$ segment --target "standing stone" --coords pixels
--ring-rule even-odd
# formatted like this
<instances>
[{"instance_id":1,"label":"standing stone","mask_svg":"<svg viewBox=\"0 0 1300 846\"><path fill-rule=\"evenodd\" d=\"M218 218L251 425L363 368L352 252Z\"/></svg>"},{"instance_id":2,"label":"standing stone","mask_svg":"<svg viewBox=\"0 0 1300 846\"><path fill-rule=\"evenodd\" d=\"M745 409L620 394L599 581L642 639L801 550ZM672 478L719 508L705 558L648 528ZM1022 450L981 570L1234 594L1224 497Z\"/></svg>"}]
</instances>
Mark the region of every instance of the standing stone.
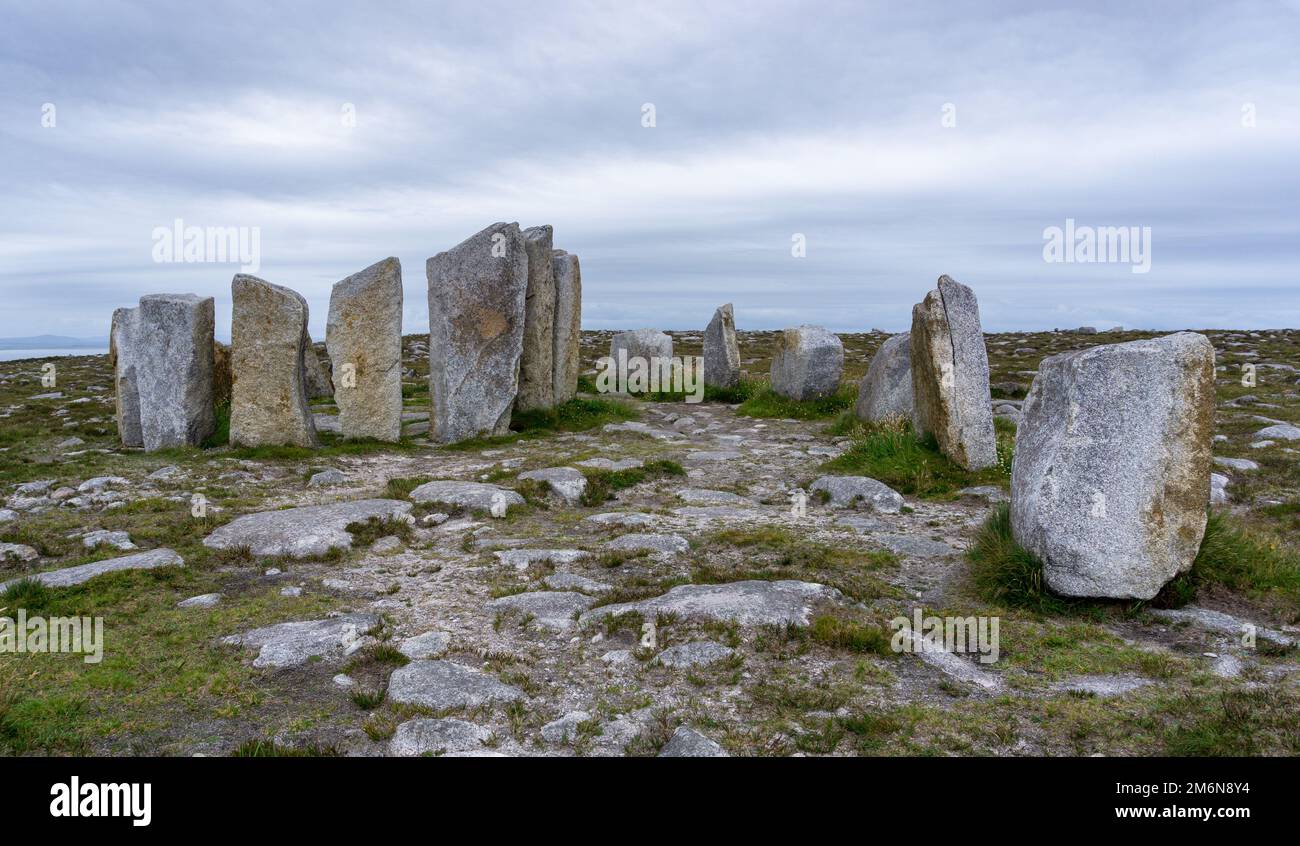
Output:
<instances>
[{"instance_id":1,"label":"standing stone","mask_svg":"<svg viewBox=\"0 0 1300 846\"><path fill-rule=\"evenodd\" d=\"M237 274L232 281L233 316L231 352L233 381L230 427L231 444L246 446L279 445L316 446L318 442L308 403L303 362L305 346L309 343L307 328L309 311L306 301L296 292L249 275Z\"/></svg>"},{"instance_id":2,"label":"standing stone","mask_svg":"<svg viewBox=\"0 0 1300 846\"><path fill-rule=\"evenodd\" d=\"M334 397L334 387L329 368L321 362L319 351L308 335L303 351L303 364L306 394L309 399L329 397Z\"/></svg>"},{"instance_id":3,"label":"standing stone","mask_svg":"<svg viewBox=\"0 0 1300 846\"><path fill-rule=\"evenodd\" d=\"M706 329L703 338L704 383L709 386L728 388L738 386L740 379L740 359L735 329L732 303L728 303L718 308Z\"/></svg>"},{"instance_id":4,"label":"standing stone","mask_svg":"<svg viewBox=\"0 0 1300 846\"><path fill-rule=\"evenodd\" d=\"M136 369L137 341L139 330L139 308L118 308L113 313L110 335L110 359L114 367L115 406L119 434L123 445L129 447L143 447Z\"/></svg>"},{"instance_id":5,"label":"standing stone","mask_svg":"<svg viewBox=\"0 0 1300 846\"><path fill-rule=\"evenodd\" d=\"M996 443L992 417L987 356L976 299L972 290L946 276L940 276L937 289L930 291L922 302L914 306L910 344L914 406L913 425L917 435L933 433L942 453L967 470L979 470L997 463Z\"/></svg>"},{"instance_id":6,"label":"standing stone","mask_svg":"<svg viewBox=\"0 0 1300 846\"><path fill-rule=\"evenodd\" d=\"M1043 563L1047 587L1066 596L1151 599L1172 577L1191 568L1206 526L1206 505L1209 497L1214 406L1214 354L1212 344L1201 334L1183 332L1154 339L1099 346L1043 359L1024 404L1012 469L1011 520L1014 539Z\"/></svg>"},{"instance_id":7,"label":"standing stone","mask_svg":"<svg viewBox=\"0 0 1300 846\"><path fill-rule=\"evenodd\" d=\"M329 356L335 367L334 397L339 410L340 431L345 438L365 438L395 442L400 440L402 407L401 372L401 336L403 293L400 263L397 258L390 257L336 283L332 290L327 323L326 340Z\"/></svg>"},{"instance_id":8,"label":"standing stone","mask_svg":"<svg viewBox=\"0 0 1300 846\"><path fill-rule=\"evenodd\" d=\"M858 419L865 422L880 422L912 419L914 409L910 346L910 333L905 332L891 337L879 348L860 384L854 413Z\"/></svg>"},{"instance_id":9,"label":"standing stone","mask_svg":"<svg viewBox=\"0 0 1300 846\"><path fill-rule=\"evenodd\" d=\"M556 288L552 256L553 252L553 231L551 226L537 226L523 231L528 267L528 276L518 395L515 406L521 411L526 411L549 408L555 404L554 367Z\"/></svg>"},{"instance_id":10,"label":"standing stone","mask_svg":"<svg viewBox=\"0 0 1300 846\"><path fill-rule=\"evenodd\" d=\"M134 359L141 434L144 450L151 451L170 447L199 445L214 432L213 386L214 300L191 294L158 294L141 297L138 309Z\"/></svg>"},{"instance_id":11,"label":"standing stone","mask_svg":"<svg viewBox=\"0 0 1300 846\"><path fill-rule=\"evenodd\" d=\"M661 331L653 329L639 329L617 333L611 338L610 355L617 363L621 350L628 361L634 358L655 359L673 359L673 340L671 336Z\"/></svg>"},{"instance_id":12,"label":"standing stone","mask_svg":"<svg viewBox=\"0 0 1300 846\"><path fill-rule=\"evenodd\" d=\"M552 265L555 284L555 304L553 350L553 388L555 404L561 404L575 397L579 372L582 300L580 267L578 257L563 250L553 250Z\"/></svg>"},{"instance_id":13,"label":"standing stone","mask_svg":"<svg viewBox=\"0 0 1300 846\"><path fill-rule=\"evenodd\" d=\"M432 402L431 435L436 442L449 443L485 435L506 434L519 385L519 364L522 351L528 281L528 262L524 238L517 223L495 223L449 250L427 260L430 331L430 390Z\"/></svg>"},{"instance_id":14,"label":"standing stone","mask_svg":"<svg viewBox=\"0 0 1300 846\"><path fill-rule=\"evenodd\" d=\"M843 345L838 336L819 326L804 325L786 329L777 335L771 364L770 377L773 390L780 395L799 401L811 400L831 396L838 388L843 369L844 357Z\"/></svg>"}]
</instances>

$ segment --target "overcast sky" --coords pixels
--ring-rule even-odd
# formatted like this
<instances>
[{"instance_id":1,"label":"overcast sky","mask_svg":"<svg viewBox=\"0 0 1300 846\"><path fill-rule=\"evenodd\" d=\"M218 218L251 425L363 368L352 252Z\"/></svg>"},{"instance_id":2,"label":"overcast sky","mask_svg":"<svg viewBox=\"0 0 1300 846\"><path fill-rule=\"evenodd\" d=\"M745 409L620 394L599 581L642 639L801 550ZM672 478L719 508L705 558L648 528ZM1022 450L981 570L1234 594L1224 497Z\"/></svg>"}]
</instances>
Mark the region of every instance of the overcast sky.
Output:
<instances>
[{"instance_id":1,"label":"overcast sky","mask_svg":"<svg viewBox=\"0 0 1300 846\"><path fill-rule=\"evenodd\" d=\"M0 335L106 336L112 310L153 292L192 292L217 297L217 336L229 337L231 264L154 262L155 228L187 225L259 228L261 278L296 289L310 301L312 335L321 340L332 283L390 254L404 264L407 333L427 329L425 259L497 220L554 224L556 243L582 258L585 328L701 328L719 303L733 301L739 329L818 323L839 331L907 329L911 307L943 272L976 289L986 330L1116 325L1153 328L1300 327L1300 0L1274 2L730 3L192 3L0 3ZM1047 263L1043 231L1069 219L1079 226L1151 227L1149 273L1122 263ZM806 239L806 256L791 255L796 233Z\"/></svg>"}]
</instances>

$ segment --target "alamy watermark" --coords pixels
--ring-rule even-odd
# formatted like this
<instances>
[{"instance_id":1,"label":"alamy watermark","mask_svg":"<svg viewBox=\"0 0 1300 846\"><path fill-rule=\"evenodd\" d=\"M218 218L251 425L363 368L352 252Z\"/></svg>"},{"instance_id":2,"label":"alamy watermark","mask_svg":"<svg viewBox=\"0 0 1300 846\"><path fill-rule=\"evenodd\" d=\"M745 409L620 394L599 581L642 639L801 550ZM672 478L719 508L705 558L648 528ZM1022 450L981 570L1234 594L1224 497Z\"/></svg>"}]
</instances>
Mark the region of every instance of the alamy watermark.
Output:
<instances>
[{"instance_id":1,"label":"alamy watermark","mask_svg":"<svg viewBox=\"0 0 1300 846\"><path fill-rule=\"evenodd\" d=\"M241 272L256 273L260 268L260 227L212 227L186 226L182 218L176 218L171 226L155 227L152 231L152 258L157 263L239 263Z\"/></svg>"},{"instance_id":2,"label":"alamy watermark","mask_svg":"<svg viewBox=\"0 0 1300 846\"><path fill-rule=\"evenodd\" d=\"M1093 226L1077 225L1073 218L1067 218L1064 226L1050 226L1043 229L1043 260L1049 263L1112 263L1131 264L1130 272L1144 274L1150 271L1152 258L1152 227Z\"/></svg>"},{"instance_id":3,"label":"alamy watermark","mask_svg":"<svg viewBox=\"0 0 1300 846\"><path fill-rule=\"evenodd\" d=\"M977 653L979 662L985 664L995 663L1000 656L999 635L1001 618L981 616L953 617L924 616L921 608L915 608L911 618L901 616L891 619L890 626L894 632L890 647L896 652L943 652L963 654Z\"/></svg>"},{"instance_id":4,"label":"alamy watermark","mask_svg":"<svg viewBox=\"0 0 1300 846\"><path fill-rule=\"evenodd\" d=\"M633 394L668 392L685 394L685 403L699 403L704 399L703 358L699 356L673 357L655 356L628 356L626 349L619 349L616 357L604 356L597 360L596 389L598 393Z\"/></svg>"},{"instance_id":5,"label":"alamy watermark","mask_svg":"<svg viewBox=\"0 0 1300 846\"><path fill-rule=\"evenodd\" d=\"M99 664L103 659L104 636L103 617L56 617L28 616L25 609L18 609L14 617L0 616L0 654L42 654L63 653L82 654L85 664Z\"/></svg>"}]
</instances>

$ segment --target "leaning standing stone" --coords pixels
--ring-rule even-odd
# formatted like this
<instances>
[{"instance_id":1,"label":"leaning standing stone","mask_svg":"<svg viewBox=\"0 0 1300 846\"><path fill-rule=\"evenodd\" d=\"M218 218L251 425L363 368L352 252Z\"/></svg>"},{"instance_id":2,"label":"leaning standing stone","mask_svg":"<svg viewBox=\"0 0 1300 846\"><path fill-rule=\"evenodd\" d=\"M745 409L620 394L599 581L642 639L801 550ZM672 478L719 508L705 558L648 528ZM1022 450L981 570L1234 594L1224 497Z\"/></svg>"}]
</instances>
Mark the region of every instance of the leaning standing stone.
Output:
<instances>
[{"instance_id":1,"label":"leaning standing stone","mask_svg":"<svg viewBox=\"0 0 1300 846\"><path fill-rule=\"evenodd\" d=\"M524 239L516 223L495 223L445 253L440 253L427 261L430 332L430 390L432 402L431 436L438 442L449 443L484 435L506 434L518 390L528 282L528 262Z\"/></svg>"},{"instance_id":2,"label":"leaning standing stone","mask_svg":"<svg viewBox=\"0 0 1300 846\"><path fill-rule=\"evenodd\" d=\"M939 278L937 289L929 292L921 303L914 306L910 344L914 404L913 423L916 434L933 433L942 453L969 471L986 468L997 464L996 443L992 417L987 356L976 299L972 290L945 275Z\"/></svg>"},{"instance_id":3,"label":"leaning standing stone","mask_svg":"<svg viewBox=\"0 0 1300 846\"><path fill-rule=\"evenodd\" d=\"M552 265L555 284L555 304L553 350L553 372L554 398L556 405L566 402L576 395L579 370L581 323L581 277L578 257L561 250L553 250Z\"/></svg>"},{"instance_id":4,"label":"leaning standing stone","mask_svg":"<svg viewBox=\"0 0 1300 846\"><path fill-rule=\"evenodd\" d=\"M230 429L230 443L244 446L279 445L316 446L318 442L307 400L303 362L304 349L307 342L308 305L295 291L243 274L237 274L232 283L233 308L231 353L233 378Z\"/></svg>"},{"instance_id":5,"label":"leaning standing stone","mask_svg":"<svg viewBox=\"0 0 1300 846\"><path fill-rule=\"evenodd\" d=\"M1206 506L1209 499L1214 401L1214 351L1203 335L1183 332L1155 339L1094 347L1044 359L1025 399L1012 470L1011 519L1016 542L1042 560L1047 587L1066 596L1151 599L1174 576L1191 568L1206 526Z\"/></svg>"},{"instance_id":6,"label":"leaning standing stone","mask_svg":"<svg viewBox=\"0 0 1300 846\"><path fill-rule=\"evenodd\" d=\"M119 308L114 311L110 335L110 358L114 367L116 417L121 441L124 446L139 447L143 445L136 371L136 364L139 312L139 308Z\"/></svg>"},{"instance_id":7,"label":"leaning standing stone","mask_svg":"<svg viewBox=\"0 0 1300 846\"><path fill-rule=\"evenodd\" d=\"M326 345L335 369L334 397L339 410L340 431L345 438L365 438L395 442L400 440L402 405L401 376L401 329L403 296L400 264L397 258L390 257L335 284L332 291L326 331Z\"/></svg>"},{"instance_id":8,"label":"leaning standing stone","mask_svg":"<svg viewBox=\"0 0 1300 846\"><path fill-rule=\"evenodd\" d=\"M914 411L910 348L910 333L906 332L891 337L879 348L860 384L855 409L855 417L865 422L877 422L911 420Z\"/></svg>"},{"instance_id":9,"label":"leaning standing stone","mask_svg":"<svg viewBox=\"0 0 1300 846\"><path fill-rule=\"evenodd\" d=\"M141 297L139 306L134 368L138 395L141 438L146 452L170 447L199 445L212 434L215 426L213 403L213 360L214 300L191 294L158 294Z\"/></svg>"},{"instance_id":10,"label":"leaning standing stone","mask_svg":"<svg viewBox=\"0 0 1300 846\"><path fill-rule=\"evenodd\" d=\"M735 328L732 304L728 303L718 308L706 329L703 338L704 381L706 385L723 388L735 387L740 382L740 360Z\"/></svg>"},{"instance_id":11,"label":"leaning standing stone","mask_svg":"<svg viewBox=\"0 0 1300 846\"><path fill-rule=\"evenodd\" d=\"M550 408L555 404L554 367L556 288L552 258L552 226L537 226L523 231L528 264L528 275L522 351L520 361L519 390L515 406L522 411Z\"/></svg>"},{"instance_id":12,"label":"leaning standing stone","mask_svg":"<svg viewBox=\"0 0 1300 846\"><path fill-rule=\"evenodd\" d=\"M788 398L801 401L823 398L834 394L838 388L844 361L843 345L838 336L819 326L804 325L796 328L789 328L777 335L770 371L771 385L775 392Z\"/></svg>"}]
</instances>

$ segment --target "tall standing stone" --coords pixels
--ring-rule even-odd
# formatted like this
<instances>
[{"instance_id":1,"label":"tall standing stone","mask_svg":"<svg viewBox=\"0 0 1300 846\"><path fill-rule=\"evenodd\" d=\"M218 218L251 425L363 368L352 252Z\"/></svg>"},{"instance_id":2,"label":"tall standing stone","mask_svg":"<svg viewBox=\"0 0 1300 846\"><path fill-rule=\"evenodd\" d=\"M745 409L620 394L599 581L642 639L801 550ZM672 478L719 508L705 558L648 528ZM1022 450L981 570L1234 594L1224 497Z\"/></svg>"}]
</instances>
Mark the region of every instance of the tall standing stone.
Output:
<instances>
[{"instance_id":1,"label":"tall standing stone","mask_svg":"<svg viewBox=\"0 0 1300 846\"><path fill-rule=\"evenodd\" d=\"M914 410L910 347L910 333L906 332L888 338L877 351L860 383L855 409L855 417L865 422L879 422L912 420Z\"/></svg>"},{"instance_id":2,"label":"tall standing stone","mask_svg":"<svg viewBox=\"0 0 1300 846\"><path fill-rule=\"evenodd\" d=\"M522 411L550 408L555 405L554 368L556 289L552 257L553 251L553 231L550 225L527 228L523 232L528 268L528 275L522 351L521 350L519 385L516 407Z\"/></svg>"},{"instance_id":3,"label":"tall standing stone","mask_svg":"<svg viewBox=\"0 0 1300 846\"><path fill-rule=\"evenodd\" d=\"M438 442L448 443L484 435L506 434L518 389L528 282L528 261L524 239L517 223L495 223L449 250L427 260L430 335L430 390L432 402L431 435Z\"/></svg>"},{"instance_id":4,"label":"tall standing stone","mask_svg":"<svg viewBox=\"0 0 1300 846\"><path fill-rule=\"evenodd\" d=\"M582 308L581 275L578 257L563 250L553 250L552 263L556 294L554 324L553 353L553 373L554 397L557 405L566 402L576 395L580 361L581 316Z\"/></svg>"},{"instance_id":5,"label":"tall standing stone","mask_svg":"<svg viewBox=\"0 0 1300 846\"><path fill-rule=\"evenodd\" d=\"M237 274L232 281L233 308L231 353L233 382L230 427L230 443L245 446L278 445L316 446L318 442L307 399L304 366L304 350L309 341L307 326L309 313L306 300L294 291L245 274Z\"/></svg>"},{"instance_id":6,"label":"tall standing stone","mask_svg":"<svg viewBox=\"0 0 1300 846\"><path fill-rule=\"evenodd\" d=\"M142 442L147 452L170 447L199 445L214 432L213 385L214 300L193 294L158 294L141 297L138 309L138 323L134 357Z\"/></svg>"},{"instance_id":7,"label":"tall standing stone","mask_svg":"<svg viewBox=\"0 0 1300 846\"><path fill-rule=\"evenodd\" d=\"M771 387L777 394L799 401L819 399L833 395L838 389L844 362L843 344L836 335L819 326L804 325L786 329L776 336L770 371Z\"/></svg>"},{"instance_id":8,"label":"tall standing stone","mask_svg":"<svg viewBox=\"0 0 1300 846\"><path fill-rule=\"evenodd\" d=\"M995 466L997 459L995 434L992 417L987 354L981 327L977 302L972 290L945 275L940 277L937 288L929 292L913 309L910 351L914 400L913 425L918 436L932 432L942 453L969 471Z\"/></svg>"},{"instance_id":9,"label":"tall standing stone","mask_svg":"<svg viewBox=\"0 0 1300 846\"><path fill-rule=\"evenodd\" d=\"M733 305L729 303L718 307L704 333L703 342L704 383L710 387L729 388L737 386L740 380L740 359L734 322Z\"/></svg>"},{"instance_id":10,"label":"tall standing stone","mask_svg":"<svg viewBox=\"0 0 1300 846\"><path fill-rule=\"evenodd\" d=\"M327 322L326 345L335 369L334 397L338 408L341 434L348 438L366 438L395 442L400 440L402 404L401 377L401 337L403 294L400 263L397 258L390 257L336 283L332 291Z\"/></svg>"},{"instance_id":11,"label":"tall standing stone","mask_svg":"<svg viewBox=\"0 0 1300 846\"><path fill-rule=\"evenodd\" d=\"M1214 407L1214 350L1204 335L1184 332L1148 340L1093 347L1044 359L1025 399L1012 468L1011 521L1014 539L1042 562L1047 587L1066 596L1150 599L1173 577L1190 569L1204 534L1210 486Z\"/></svg>"},{"instance_id":12,"label":"tall standing stone","mask_svg":"<svg viewBox=\"0 0 1300 846\"><path fill-rule=\"evenodd\" d=\"M143 447L136 367L139 308L118 308L113 313L110 335L110 358L114 367L115 408L119 434L122 444L128 447Z\"/></svg>"}]
</instances>

